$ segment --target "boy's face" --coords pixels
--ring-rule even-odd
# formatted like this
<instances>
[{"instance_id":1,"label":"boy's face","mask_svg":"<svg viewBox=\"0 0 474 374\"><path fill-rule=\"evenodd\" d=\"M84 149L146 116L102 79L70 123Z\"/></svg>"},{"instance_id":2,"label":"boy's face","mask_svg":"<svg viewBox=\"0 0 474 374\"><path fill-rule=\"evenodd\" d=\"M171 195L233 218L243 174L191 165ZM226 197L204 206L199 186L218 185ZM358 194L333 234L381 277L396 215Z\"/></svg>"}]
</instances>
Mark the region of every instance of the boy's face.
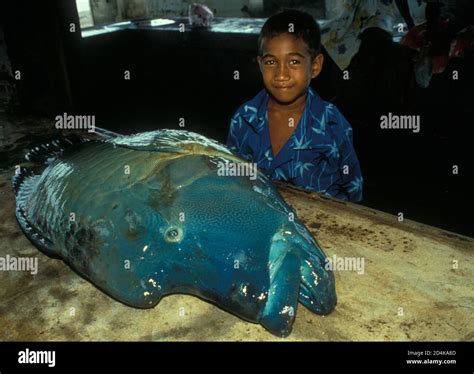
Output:
<instances>
[{"instance_id":1,"label":"boy's face","mask_svg":"<svg viewBox=\"0 0 474 374\"><path fill-rule=\"evenodd\" d=\"M277 102L283 105L291 104L306 93L312 78L313 79L321 72L323 61L323 54L318 54L312 62L307 44L301 38L297 38L288 32L269 39L264 37L263 41L262 56L258 56L257 58L263 77L265 87Z\"/></svg>"}]
</instances>

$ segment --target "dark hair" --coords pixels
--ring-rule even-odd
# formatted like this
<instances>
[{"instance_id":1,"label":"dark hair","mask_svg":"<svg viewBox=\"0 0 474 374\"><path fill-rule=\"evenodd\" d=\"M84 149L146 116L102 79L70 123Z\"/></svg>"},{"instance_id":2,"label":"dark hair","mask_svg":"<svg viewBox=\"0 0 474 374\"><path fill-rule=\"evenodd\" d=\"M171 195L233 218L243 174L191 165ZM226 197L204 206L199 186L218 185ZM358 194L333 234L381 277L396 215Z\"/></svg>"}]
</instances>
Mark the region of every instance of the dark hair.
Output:
<instances>
[{"instance_id":1,"label":"dark hair","mask_svg":"<svg viewBox=\"0 0 474 374\"><path fill-rule=\"evenodd\" d=\"M267 19L262 28L258 40L258 52L260 56L263 54L263 38L272 38L287 33L293 34L296 38L302 38L307 45L312 60L320 53L321 45L321 39L320 28L315 19L310 14L297 10L289 9L273 15ZM290 31L290 25L294 28Z\"/></svg>"}]
</instances>

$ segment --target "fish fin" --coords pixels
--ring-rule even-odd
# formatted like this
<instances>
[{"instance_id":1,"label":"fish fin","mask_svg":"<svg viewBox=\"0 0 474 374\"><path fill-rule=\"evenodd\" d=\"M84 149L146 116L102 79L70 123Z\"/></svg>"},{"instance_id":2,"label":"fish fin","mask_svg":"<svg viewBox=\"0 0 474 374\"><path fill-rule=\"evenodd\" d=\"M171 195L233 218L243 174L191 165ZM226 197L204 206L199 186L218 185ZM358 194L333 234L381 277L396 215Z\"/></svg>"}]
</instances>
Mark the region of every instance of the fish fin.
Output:
<instances>
[{"instance_id":1,"label":"fish fin","mask_svg":"<svg viewBox=\"0 0 474 374\"><path fill-rule=\"evenodd\" d=\"M112 140L112 143L118 146L139 150L159 152L178 153L189 153L186 148L192 149L193 145L199 146L201 151L205 150L212 150L221 152L233 156L230 150L223 145L214 140L207 138L202 135L196 133L183 130L169 129L163 129L131 135L121 136Z\"/></svg>"},{"instance_id":2,"label":"fish fin","mask_svg":"<svg viewBox=\"0 0 474 374\"><path fill-rule=\"evenodd\" d=\"M61 138L53 139L50 143L42 144L33 148L26 154L25 159L31 162L45 164L49 164L55 160L63 154L66 149L74 145L81 144L89 141L89 139L83 138L75 134L71 134Z\"/></svg>"},{"instance_id":3,"label":"fish fin","mask_svg":"<svg viewBox=\"0 0 474 374\"><path fill-rule=\"evenodd\" d=\"M25 235L46 254L53 257L58 257L53 251L53 243L42 235L40 231L31 223L27 216L26 209L27 200L31 193L35 190L41 175L34 174L31 170L21 167L17 173L16 172L13 178L13 189L16 200L16 217Z\"/></svg>"},{"instance_id":4,"label":"fish fin","mask_svg":"<svg viewBox=\"0 0 474 374\"><path fill-rule=\"evenodd\" d=\"M177 139L169 135L167 130L156 130L153 131L129 135L120 136L115 138L111 138L108 140L116 146L142 151L158 152L181 153L182 151L177 144Z\"/></svg>"},{"instance_id":5,"label":"fish fin","mask_svg":"<svg viewBox=\"0 0 474 374\"><path fill-rule=\"evenodd\" d=\"M260 318L260 322L264 327L277 336L284 337L288 336L291 332L296 313L300 283L300 260L291 250L292 246L288 247L288 242L279 240L274 240L271 246L269 264L270 282L267 302Z\"/></svg>"},{"instance_id":6,"label":"fish fin","mask_svg":"<svg viewBox=\"0 0 474 374\"><path fill-rule=\"evenodd\" d=\"M106 140L110 141L118 138L124 136L120 134L106 129L95 126L93 131L92 132L97 134Z\"/></svg>"},{"instance_id":7,"label":"fish fin","mask_svg":"<svg viewBox=\"0 0 474 374\"><path fill-rule=\"evenodd\" d=\"M309 253L309 256L301 261L301 285L299 293L299 302L316 314L326 315L332 312L337 304L337 300L334 276L331 270L326 269L325 266L326 262L321 261L320 257Z\"/></svg>"},{"instance_id":8,"label":"fish fin","mask_svg":"<svg viewBox=\"0 0 474 374\"><path fill-rule=\"evenodd\" d=\"M123 143L118 143L114 141L112 143L122 148L125 148L140 151L156 152L175 153L184 153L178 147L174 146L170 146L166 145L167 146L145 145L130 145Z\"/></svg>"}]
</instances>

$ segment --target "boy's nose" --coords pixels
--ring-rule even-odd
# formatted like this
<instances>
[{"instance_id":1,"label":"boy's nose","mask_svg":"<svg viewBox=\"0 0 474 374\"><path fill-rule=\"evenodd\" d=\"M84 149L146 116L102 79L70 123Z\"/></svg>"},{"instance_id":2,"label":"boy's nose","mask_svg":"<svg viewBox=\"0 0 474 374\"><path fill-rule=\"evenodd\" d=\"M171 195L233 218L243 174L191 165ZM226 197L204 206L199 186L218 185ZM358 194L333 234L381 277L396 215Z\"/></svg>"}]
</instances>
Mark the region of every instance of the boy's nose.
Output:
<instances>
[{"instance_id":1,"label":"boy's nose","mask_svg":"<svg viewBox=\"0 0 474 374\"><path fill-rule=\"evenodd\" d=\"M275 75L274 79L277 81L285 81L289 80L289 72L288 67L287 67L283 64L281 64L278 68Z\"/></svg>"}]
</instances>

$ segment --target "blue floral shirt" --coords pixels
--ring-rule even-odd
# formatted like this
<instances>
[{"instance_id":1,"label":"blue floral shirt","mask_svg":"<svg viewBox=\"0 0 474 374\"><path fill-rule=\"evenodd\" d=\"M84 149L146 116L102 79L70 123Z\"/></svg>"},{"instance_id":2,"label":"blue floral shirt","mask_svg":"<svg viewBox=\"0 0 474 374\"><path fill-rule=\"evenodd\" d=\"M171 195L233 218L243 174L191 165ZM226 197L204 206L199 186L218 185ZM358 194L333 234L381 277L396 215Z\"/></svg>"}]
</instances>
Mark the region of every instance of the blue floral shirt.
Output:
<instances>
[{"instance_id":1,"label":"blue floral shirt","mask_svg":"<svg viewBox=\"0 0 474 374\"><path fill-rule=\"evenodd\" d=\"M261 91L252 99L241 106L232 117L227 143L231 150L250 162L254 162L268 176L274 180L280 180L289 182L297 186L326 194L342 200L357 201L362 200L362 188L363 180L358 160L352 142L352 128L348 122L334 105L325 101L313 90L309 88L304 110L297 127L287 142L274 158L269 133L267 108L269 96L265 89Z\"/></svg>"}]
</instances>

